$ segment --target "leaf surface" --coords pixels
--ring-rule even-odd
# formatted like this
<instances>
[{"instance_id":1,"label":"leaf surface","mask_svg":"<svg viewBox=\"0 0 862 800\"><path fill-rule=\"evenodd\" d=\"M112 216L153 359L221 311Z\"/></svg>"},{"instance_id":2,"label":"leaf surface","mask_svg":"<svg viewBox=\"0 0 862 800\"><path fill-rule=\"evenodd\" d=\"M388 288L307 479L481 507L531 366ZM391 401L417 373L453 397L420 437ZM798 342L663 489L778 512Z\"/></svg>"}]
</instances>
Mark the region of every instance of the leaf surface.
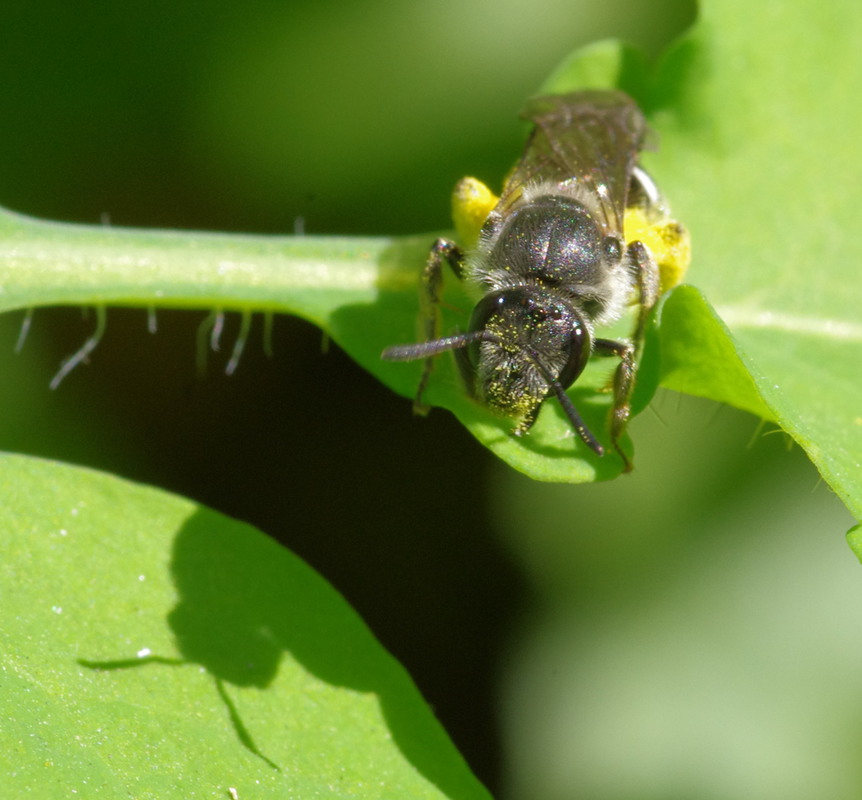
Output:
<instances>
[{"instance_id":1,"label":"leaf surface","mask_svg":"<svg viewBox=\"0 0 862 800\"><path fill-rule=\"evenodd\" d=\"M401 666L379 644L344 599L304 563L257 530L182 499L103 474L26 457L0 455L2 554L0 562L4 623L0 631L3 723L0 727L0 781L7 797L228 797L231 788L242 798L487 798Z\"/></svg>"}]
</instances>

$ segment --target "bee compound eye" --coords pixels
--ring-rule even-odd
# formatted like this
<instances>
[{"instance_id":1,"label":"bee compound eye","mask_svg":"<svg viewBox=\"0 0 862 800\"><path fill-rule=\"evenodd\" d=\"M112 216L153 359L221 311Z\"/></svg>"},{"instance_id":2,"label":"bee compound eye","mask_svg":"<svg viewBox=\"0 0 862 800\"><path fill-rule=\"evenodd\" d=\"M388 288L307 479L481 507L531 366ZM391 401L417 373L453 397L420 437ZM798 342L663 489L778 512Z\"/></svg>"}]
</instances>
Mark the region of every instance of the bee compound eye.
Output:
<instances>
[{"instance_id":1,"label":"bee compound eye","mask_svg":"<svg viewBox=\"0 0 862 800\"><path fill-rule=\"evenodd\" d=\"M591 337L588 329L578 315L573 313L571 317L571 325L566 344L567 355L566 362L558 376L558 381L564 389L572 385L584 369L589 359L592 349Z\"/></svg>"},{"instance_id":2,"label":"bee compound eye","mask_svg":"<svg viewBox=\"0 0 862 800\"><path fill-rule=\"evenodd\" d=\"M484 329L493 318L498 318L505 313L506 309L511 307L513 303L510 296L511 292L503 290L485 295L475 306L471 317L470 326L470 331L478 331Z\"/></svg>"},{"instance_id":3,"label":"bee compound eye","mask_svg":"<svg viewBox=\"0 0 862 800\"><path fill-rule=\"evenodd\" d=\"M605 260L611 263L620 263L623 253L623 244L619 237L615 236L608 236L604 238L603 249Z\"/></svg>"}]
</instances>

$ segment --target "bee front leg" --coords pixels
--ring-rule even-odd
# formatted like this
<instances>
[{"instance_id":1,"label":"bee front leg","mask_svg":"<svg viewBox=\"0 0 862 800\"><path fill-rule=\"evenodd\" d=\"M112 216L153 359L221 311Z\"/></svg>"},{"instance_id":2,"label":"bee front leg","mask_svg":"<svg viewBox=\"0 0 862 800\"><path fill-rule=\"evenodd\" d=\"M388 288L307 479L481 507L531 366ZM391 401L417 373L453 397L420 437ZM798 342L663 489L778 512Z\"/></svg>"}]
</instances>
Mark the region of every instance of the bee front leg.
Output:
<instances>
[{"instance_id":1,"label":"bee front leg","mask_svg":"<svg viewBox=\"0 0 862 800\"><path fill-rule=\"evenodd\" d=\"M628 342L602 339L597 339L594 343L594 353L599 356L612 356L620 358L620 362L614 374L613 385L614 400L610 417L611 444L623 460L625 473L633 470L633 464L619 444L630 416L631 408L631 398L637 369L634 346Z\"/></svg>"},{"instance_id":2,"label":"bee front leg","mask_svg":"<svg viewBox=\"0 0 862 800\"><path fill-rule=\"evenodd\" d=\"M443 266L446 262L460 280L463 273L463 253L455 242L444 238L439 238L433 243L421 277L422 288L420 317L426 342L439 338L440 316L439 307L443 281ZM414 412L421 414L427 413L428 407L422 399L433 368L435 356L426 358L414 402Z\"/></svg>"},{"instance_id":3,"label":"bee front leg","mask_svg":"<svg viewBox=\"0 0 862 800\"><path fill-rule=\"evenodd\" d=\"M618 357L621 361L614 374L613 385L614 400L610 418L611 444L623 460L625 473L631 471L634 465L620 447L619 441L624 432L631 413L631 400L637 372L639 355L642 348L646 323L649 313L657 302L659 293L659 270L648 248L641 241L633 241L628 245L627 255L638 286L639 300L638 316L632 338L632 343L612 340L598 339L594 345L594 351L597 355Z\"/></svg>"},{"instance_id":4,"label":"bee front leg","mask_svg":"<svg viewBox=\"0 0 862 800\"><path fill-rule=\"evenodd\" d=\"M631 241L627 248L627 254L638 287L639 299L639 312L632 338L638 351L642 346L647 317L658 300L660 283L660 276L659 269L649 249L640 241Z\"/></svg>"}]
</instances>

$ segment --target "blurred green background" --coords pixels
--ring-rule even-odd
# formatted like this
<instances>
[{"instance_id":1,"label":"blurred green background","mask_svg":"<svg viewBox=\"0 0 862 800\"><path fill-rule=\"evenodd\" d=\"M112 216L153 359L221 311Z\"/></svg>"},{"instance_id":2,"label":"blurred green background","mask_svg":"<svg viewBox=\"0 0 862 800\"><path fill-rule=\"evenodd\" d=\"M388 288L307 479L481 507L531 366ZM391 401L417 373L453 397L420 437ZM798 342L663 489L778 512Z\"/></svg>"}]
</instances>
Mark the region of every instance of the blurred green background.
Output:
<instances>
[{"instance_id":1,"label":"blurred green background","mask_svg":"<svg viewBox=\"0 0 862 800\"><path fill-rule=\"evenodd\" d=\"M495 462L443 411L414 420L409 402L386 391L304 322L276 319L272 359L263 355L260 318L236 374L223 375L239 320L229 315L222 347L201 377L194 364L200 313L159 311L153 336L144 311L109 309L106 337L92 357L52 393L47 385L61 363L93 330L94 318L76 309L38 310L21 354L14 353L22 316L0 316L0 447L93 466L176 491L260 527L306 559L342 591L411 674L480 778L499 796L515 798L850 798L862 793L858 743L862 733L860 573L842 535L853 521L796 448L731 408L665 393L632 425L637 471L607 485L570 487L534 484ZM695 18L693 2L407 2L118 3L5 0L0 15L0 204L22 213L69 221L232 231L392 235L445 229L451 185L466 173L497 183L519 151L522 133L516 110L569 51L596 38L620 36L654 56Z\"/></svg>"}]
</instances>

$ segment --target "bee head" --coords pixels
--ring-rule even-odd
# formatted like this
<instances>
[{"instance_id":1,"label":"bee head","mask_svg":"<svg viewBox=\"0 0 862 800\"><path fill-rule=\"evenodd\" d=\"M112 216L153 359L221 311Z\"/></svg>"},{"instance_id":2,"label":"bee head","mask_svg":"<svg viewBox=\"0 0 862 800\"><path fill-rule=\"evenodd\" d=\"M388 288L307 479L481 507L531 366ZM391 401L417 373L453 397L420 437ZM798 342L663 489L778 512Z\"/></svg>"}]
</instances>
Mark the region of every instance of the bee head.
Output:
<instances>
[{"instance_id":1,"label":"bee head","mask_svg":"<svg viewBox=\"0 0 862 800\"><path fill-rule=\"evenodd\" d=\"M489 293L475 307L468 332L413 345L399 345L387 348L382 355L385 360L406 361L431 358L445 351L454 351L464 378L471 392L500 413L521 418L515 433L525 433L535 421L542 403L551 393L557 398L575 431L594 452L602 456L603 449L583 421L565 391L581 374L592 352L592 332L584 318L567 299L538 287L516 286Z\"/></svg>"},{"instance_id":2,"label":"bee head","mask_svg":"<svg viewBox=\"0 0 862 800\"><path fill-rule=\"evenodd\" d=\"M515 433L523 433L532 425L543 401L552 393L557 397L578 434L595 452L601 452L601 447L586 427L564 390L576 380L587 364L592 350L591 330L581 314L566 298L538 287L517 286L490 293L478 303L472 316L470 330L474 338L468 346L468 353L475 373L474 390L488 405L505 414L522 418Z\"/></svg>"}]
</instances>

